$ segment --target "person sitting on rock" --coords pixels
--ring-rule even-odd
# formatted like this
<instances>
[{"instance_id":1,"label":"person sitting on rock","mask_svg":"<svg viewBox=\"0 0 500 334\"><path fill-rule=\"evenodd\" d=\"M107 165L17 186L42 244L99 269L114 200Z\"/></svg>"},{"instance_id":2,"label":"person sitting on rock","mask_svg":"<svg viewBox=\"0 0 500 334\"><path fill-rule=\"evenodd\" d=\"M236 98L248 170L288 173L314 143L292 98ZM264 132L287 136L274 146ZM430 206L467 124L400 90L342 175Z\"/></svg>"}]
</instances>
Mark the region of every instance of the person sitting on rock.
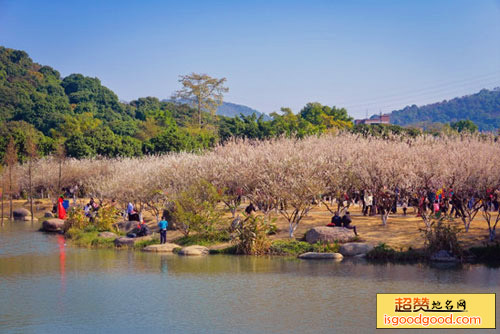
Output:
<instances>
[{"instance_id":1,"label":"person sitting on rock","mask_svg":"<svg viewBox=\"0 0 500 334\"><path fill-rule=\"evenodd\" d=\"M129 213L128 217L129 221L135 221L140 222L140 218L139 213L134 210L133 209L131 213Z\"/></svg>"},{"instance_id":2,"label":"person sitting on rock","mask_svg":"<svg viewBox=\"0 0 500 334\"><path fill-rule=\"evenodd\" d=\"M338 211L337 210L334 214L334 215L331 220L331 223L326 226L335 227L341 227L342 225L342 219L339 215Z\"/></svg>"},{"instance_id":3,"label":"person sitting on rock","mask_svg":"<svg viewBox=\"0 0 500 334\"><path fill-rule=\"evenodd\" d=\"M352 226L350 225L352 221L350 217L350 214L348 210L342 218L342 226L345 228L349 229L353 229L354 232L356 236L358 235L357 233L356 226Z\"/></svg>"},{"instance_id":4,"label":"person sitting on rock","mask_svg":"<svg viewBox=\"0 0 500 334\"><path fill-rule=\"evenodd\" d=\"M139 223L137 227L138 228L138 232L136 233L137 237L139 237L146 236L151 234L151 232L148 226L143 221ZM166 236L165 237L166 239Z\"/></svg>"}]
</instances>

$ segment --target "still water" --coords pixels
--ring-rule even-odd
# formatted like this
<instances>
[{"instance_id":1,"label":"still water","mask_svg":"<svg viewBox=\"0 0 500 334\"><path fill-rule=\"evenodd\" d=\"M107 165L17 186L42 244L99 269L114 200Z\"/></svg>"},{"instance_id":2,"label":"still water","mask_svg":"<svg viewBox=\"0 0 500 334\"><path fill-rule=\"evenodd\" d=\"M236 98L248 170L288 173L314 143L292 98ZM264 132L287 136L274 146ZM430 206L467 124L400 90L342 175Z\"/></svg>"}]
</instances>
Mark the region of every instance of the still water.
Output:
<instances>
[{"instance_id":1,"label":"still water","mask_svg":"<svg viewBox=\"0 0 500 334\"><path fill-rule=\"evenodd\" d=\"M39 226L29 223L8 223L0 227L0 333L278 333L394 333L398 330L376 330L376 292L454 293L467 292L500 292L500 269L477 265L454 268L435 268L422 265L373 265L362 261L324 262L275 257L211 256L194 258L119 250L93 250L68 247L61 236L35 232ZM404 330L403 333L439 333L439 330ZM470 333L497 333L496 330L475 330ZM500 312L497 306L497 321Z\"/></svg>"}]
</instances>

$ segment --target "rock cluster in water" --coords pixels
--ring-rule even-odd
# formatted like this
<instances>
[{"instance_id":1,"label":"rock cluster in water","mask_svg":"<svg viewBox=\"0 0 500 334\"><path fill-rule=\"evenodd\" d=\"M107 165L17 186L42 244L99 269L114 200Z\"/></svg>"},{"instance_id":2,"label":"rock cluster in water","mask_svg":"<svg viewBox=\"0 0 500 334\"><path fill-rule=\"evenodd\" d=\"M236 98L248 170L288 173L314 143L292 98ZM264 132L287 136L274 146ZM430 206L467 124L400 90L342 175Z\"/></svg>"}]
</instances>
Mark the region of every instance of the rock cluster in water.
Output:
<instances>
[{"instance_id":1,"label":"rock cluster in water","mask_svg":"<svg viewBox=\"0 0 500 334\"><path fill-rule=\"evenodd\" d=\"M17 208L13 210L13 216L14 220L21 221L31 221L31 212L28 210L24 208ZM35 218L32 220L36 221L37 219Z\"/></svg>"},{"instance_id":2,"label":"rock cluster in water","mask_svg":"<svg viewBox=\"0 0 500 334\"><path fill-rule=\"evenodd\" d=\"M308 252L306 253L300 254L298 257L301 259L326 259L341 260L343 259L343 255L339 253L324 253L312 252Z\"/></svg>"},{"instance_id":3,"label":"rock cluster in water","mask_svg":"<svg viewBox=\"0 0 500 334\"><path fill-rule=\"evenodd\" d=\"M167 243L163 244L158 244L150 245L144 248L143 251L148 252L155 252L162 253L167 252L165 253L172 252L173 252L173 250L180 247L179 245L172 243Z\"/></svg>"},{"instance_id":4,"label":"rock cluster in water","mask_svg":"<svg viewBox=\"0 0 500 334\"><path fill-rule=\"evenodd\" d=\"M374 248L373 245L366 243L346 243L342 245L341 246L339 250L339 251L342 255L347 257L352 256L357 256L364 255L370 251Z\"/></svg>"},{"instance_id":5,"label":"rock cluster in water","mask_svg":"<svg viewBox=\"0 0 500 334\"><path fill-rule=\"evenodd\" d=\"M457 262L459 261L457 257L454 256L449 252L445 250L441 250L431 255L430 260L436 262Z\"/></svg>"},{"instance_id":6,"label":"rock cluster in water","mask_svg":"<svg viewBox=\"0 0 500 334\"><path fill-rule=\"evenodd\" d=\"M115 239L114 242L115 246L119 247L128 246L133 246L137 243L141 241L148 241L152 240L152 236L150 234L149 236L139 237L134 238L124 237L120 237Z\"/></svg>"},{"instance_id":7,"label":"rock cluster in water","mask_svg":"<svg viewBox=\"0 0 500 334\"><path fill-rule=\"evenodd\" d=\"M42 226L42 230L46 232L62 232L64 229L64 225L65 221L61 219L56 218L52 218L44 221L43 220Z\"/></svg>"},{"instance_id":8,"label":"rock cluster in water","mask_svg":"<svg viewBox=\"0 0 500 334\"><path fill-rule=\"evenodd\" d=\"M209 254L209 250L207 247L196 245L191 246L183 247L178 253L179 255L194 256L205 255Z\"/></svg>"}]
</instances>

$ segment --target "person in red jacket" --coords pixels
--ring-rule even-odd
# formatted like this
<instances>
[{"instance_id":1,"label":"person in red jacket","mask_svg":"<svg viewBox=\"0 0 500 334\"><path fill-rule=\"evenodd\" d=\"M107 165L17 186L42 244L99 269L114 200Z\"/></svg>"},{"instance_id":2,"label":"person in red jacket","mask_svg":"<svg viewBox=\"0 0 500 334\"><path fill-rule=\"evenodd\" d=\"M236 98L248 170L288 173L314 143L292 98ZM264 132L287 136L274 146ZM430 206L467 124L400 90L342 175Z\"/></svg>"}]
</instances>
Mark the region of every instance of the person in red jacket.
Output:
<instances>
[{"instance_id":1,"label":"person in red jacket","mask_svg":"<svg viewBox=\"0 0 500 334\"><path fill-rule=\"evenodd\" d=\"M63 205L63 198L61 195L58 200L58 218L61 219L66 219L66 211Z\"/></svg>"}]
</instances>

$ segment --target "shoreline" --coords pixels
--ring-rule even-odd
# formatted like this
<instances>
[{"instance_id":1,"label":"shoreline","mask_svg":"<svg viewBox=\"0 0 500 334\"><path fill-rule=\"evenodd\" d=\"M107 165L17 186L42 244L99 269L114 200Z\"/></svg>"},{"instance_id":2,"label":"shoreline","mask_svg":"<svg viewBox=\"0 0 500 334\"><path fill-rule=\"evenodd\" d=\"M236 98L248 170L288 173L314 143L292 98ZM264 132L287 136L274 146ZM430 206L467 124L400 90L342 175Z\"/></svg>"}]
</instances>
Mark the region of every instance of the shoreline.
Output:
<instances>
[{"instance_id":1,"label":"shoreline","mask_svg":"<svg viewBox=\"0 0 500 334\"><path fill-rule=\"evenodd\" d=\"M500 258L495 259L500 253L500 243L492 245L477 246L464 249L464 256L460 259L453 261L435 261L431 260L429 255L422 249L414 249L410 247L406 250L401 249L397 250L382 244L375 246L373 250L361 256L353 256L343 257L346 259L363 259L369 263L374 264L405 264L409 265L426 264L431 266L436 265L453 267L465 264L481 264L490 267L500 267ZM271 251L265 254L259 255L240 254L236 253L236 245L227 242L223 243L214 243L202 247L208 247L208 255L220 255L249 256L260 257L265 256L298 258L299 255L318 247L325 246L325 244L310 244L304 241L285 239L274 239L272 244ZM151 240L140 242L131 246L117 246L112 238L105 238L96 236L100 232L83 232L88 235L96 235L91 239L84 239L88 243L82 243L80 239L73 239L62 233L68 245L79 248L100 249L128 250L139 251L143 252L145 247L152 245L159 245L159 239L157 235L153 234ZM197 246L193 244L185 245L179 245L170 252L157 252L157 254L167 255L170 254L176 255L182 247ZM329 252L318 252L321 253L338 253L338 247L343 244L336 243ZM276 246L281 244L281 249L288 249L288 251L278 251ZM44 233L51 234L55 233L38 230ZM177 239L169 243L175 243Z\"/></svg>"},{"instance_id":2,"label":"shoreline","mask_svg":"<svg viewBox=\"0 0 500 334\"><path fill-rule=\"evenodd\" d=\"M391 215L387 226L380 225L379 216L363 216L358 206L352 206L351 211L354 225L357 225L360 232L361 238L355 241L367 242L376 248L381 245L380 239L388 244L374 256L368 255L366 259L372 263L396 263L407 264L436 263L429 260L429 256L422 250L423 242L422 236L419 231L422 227L420 220L411 213L405 216L399 213ZM305 217L296 233L297 239L288 239L285 224L280 216L276 216L277 233L268 237L273 245L282 244L278 248L263 255L266 256L290 256L294 257L306 252L323 252L325 251L303 241L302 237L308 229L325 225L330 216L326 209L322 206L318 206ZM500 265L500 246L499 242L486 243L484 239L484 222L481 222L482 218L478 217L472 225L470 232L460 234L460 241L463 246L464 256L456 263L483 264L496 267ZM128 249L139 250L151 244L159 243L159 235L155 233L152 240L129 247L124 246L118 247L114 244L114 239L97 237L98 231L94 230L90 232L81 232L84 237L77 241L66 236L67 243L72 246L87 248ZM197 238L197 234L190 234L189 238L184 237L179 231L168 231L168 242L175 243L182 239L186 239L188 243L179 243L179 247L194 245L199 245L208 247L210 255L221 254L237 255L234 249L235 245L230 244L228 235L224 234L226 239L206 242L203 238ZM39 201L34 217L39 221L34 223L38 227L46 218L42 214L50 209L47 201ZM24 207L27 203L23 200L14 200L14 208ZM152 216L146 215L144 220L155 230ZM460 222L456 220L453 224L460 227ZM334 252L338 251L338 247L328 252ZM120 232L117 236L124 236L124 232ZM229 219L228 213L222 219ZM23 221L29 224L31 221ZM289 244L295 244L291 248Z\"/></svg>"}]
</instances>

